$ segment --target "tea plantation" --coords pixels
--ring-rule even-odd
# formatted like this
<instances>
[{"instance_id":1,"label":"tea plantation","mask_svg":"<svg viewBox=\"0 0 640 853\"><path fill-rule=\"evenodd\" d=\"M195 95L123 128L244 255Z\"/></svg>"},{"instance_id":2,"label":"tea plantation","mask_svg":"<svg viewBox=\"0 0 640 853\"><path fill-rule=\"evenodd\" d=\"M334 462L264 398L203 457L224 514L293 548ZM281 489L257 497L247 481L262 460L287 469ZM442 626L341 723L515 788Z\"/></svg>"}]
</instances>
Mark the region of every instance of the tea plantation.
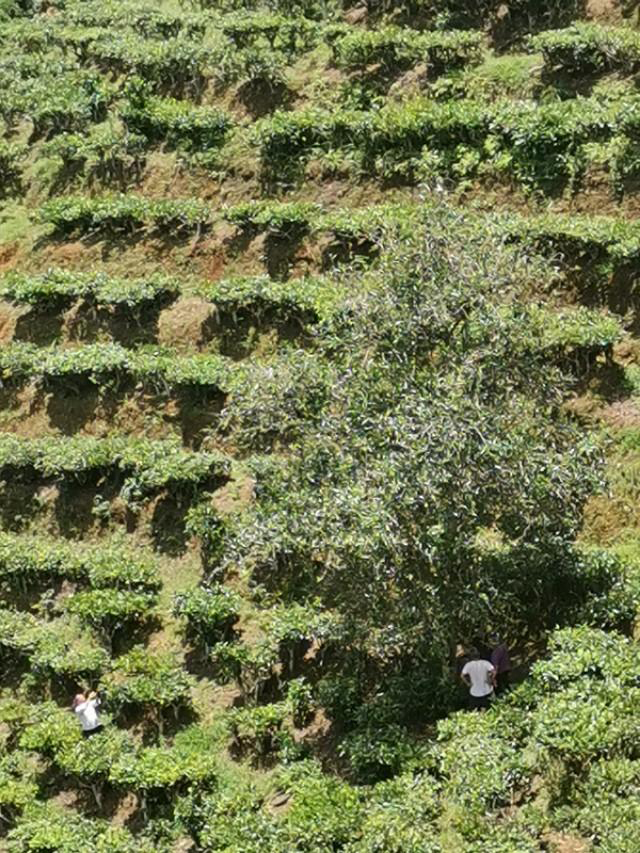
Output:
<instances>
[{"instance_id":1,"label":"tea plantation","mask_svg":"<svg viewBox=\"0 0 640 853\"><path fill-rule=\"evenodd\" d=\"M0 850L123 853L536 853L640 853L640 5L632 0L0 0ZM459 675L463 653L497 633L512 652L512 686L483 713L472 713ZM102 728L86 738L71 702L97 690Z\"/></svg>"}]
</instances>

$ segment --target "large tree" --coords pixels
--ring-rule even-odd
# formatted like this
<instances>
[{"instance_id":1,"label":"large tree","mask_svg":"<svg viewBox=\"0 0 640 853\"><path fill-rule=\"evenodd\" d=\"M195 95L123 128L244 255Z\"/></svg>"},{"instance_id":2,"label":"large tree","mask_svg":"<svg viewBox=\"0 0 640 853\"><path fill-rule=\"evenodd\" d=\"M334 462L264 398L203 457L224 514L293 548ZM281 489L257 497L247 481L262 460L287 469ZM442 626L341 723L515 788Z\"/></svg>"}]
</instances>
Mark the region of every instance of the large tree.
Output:
<instances>
[{"instance_id":1,"label":"large tree","mask_svg":"<svg viewBox=\"0 0 640 853\"><path fill-rule=\"evenodd\" d=\"M300 416L292 443L258 474L256 503L236 531L226 559L251 566L254 579L287 599L315 599L343 616L351 644L391 671L431 662L433 675L449 666L451 645L491 626L512 631L553 623L563 606L573 606L581 596L583 559L573 551L585 501L599 484L599 450L562 409L568 386L545 341L544 316L532 296L547 274L543 264L504 243L487 222L466 218L442 205L431 212L426 226L382 237L380 261L372 271L351 275L344 307L332 327L324 329L317 358L326 385L323 396L311 380L308 359L301 359L300 384L296 391L295 370L288 364L286 377L270 376L269 389L280 388L279 404L268 410L270 418L292 424L292 407ZM260 407L260 388L253 385L254 405ZM231 402L229 418L243 421ZM247 432L256 427L243 411Z\"/></svg>"}]
</instances>

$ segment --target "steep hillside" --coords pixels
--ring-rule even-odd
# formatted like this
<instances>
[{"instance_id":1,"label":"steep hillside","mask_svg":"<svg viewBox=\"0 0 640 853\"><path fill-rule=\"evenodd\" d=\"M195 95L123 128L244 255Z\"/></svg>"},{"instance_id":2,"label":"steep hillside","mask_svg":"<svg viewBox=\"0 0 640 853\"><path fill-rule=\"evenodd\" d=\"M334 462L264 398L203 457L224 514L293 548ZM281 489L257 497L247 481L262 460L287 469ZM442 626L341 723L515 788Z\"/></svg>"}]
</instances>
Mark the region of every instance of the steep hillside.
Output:
<instances>
[{"instance_id":1,"label":"steep hillside","mask_svg":"<svg viewBox=\"0 0 640 853\"><path fill-rule=\"evenodd\" d=\"M635 853L640 850L640 649L637 643L640 570L640 9L630 0L375 0L353 7L329 0L141 0L0 0L0 848L12 851L226 851L230 853L516 853L528 851ZM515 686L485 713L470 713L459 672L462 653L497 631L513 651ZM70 707L75 693L99 690L104 730L85 739Z\"/></svg>"}]
</instances>

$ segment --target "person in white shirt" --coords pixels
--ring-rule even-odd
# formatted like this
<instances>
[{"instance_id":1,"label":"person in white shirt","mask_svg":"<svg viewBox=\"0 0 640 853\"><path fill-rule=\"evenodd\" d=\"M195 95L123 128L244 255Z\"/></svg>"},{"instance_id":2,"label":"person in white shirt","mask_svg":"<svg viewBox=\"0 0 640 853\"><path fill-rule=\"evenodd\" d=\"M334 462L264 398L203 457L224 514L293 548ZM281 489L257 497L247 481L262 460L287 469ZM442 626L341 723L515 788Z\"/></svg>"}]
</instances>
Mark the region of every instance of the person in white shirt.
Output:
<instances>
[{"instance_id":1,"label":"person in white shirt","mask_svg":"<svg viewBox=\"0 0 640 853\"><path fill-rule=\"evenodd\" d=\"M100 700L95 692L91 692L86 696L80 693L75 696L72 704L72 708L78 719L81 725L82 733L85 738L89 737L103 729L103 727L96 709L100 704Z\"/></svg>"},{"instance_id":2,"label":"person in white shirt","mask_svg":"<svg viewBox=\"0 0 640 853\"><path fill-rule=\"evenodd\" d=\"M461 678L469 688L470 692L469 699L471 708L475 710L482 710L488 708L494 696L494 689L496 682L496 674L494 666L487 660L481 659L477 649L473 648L470 652L470 659L462 669Z\"/></svg>"}]
</instances>

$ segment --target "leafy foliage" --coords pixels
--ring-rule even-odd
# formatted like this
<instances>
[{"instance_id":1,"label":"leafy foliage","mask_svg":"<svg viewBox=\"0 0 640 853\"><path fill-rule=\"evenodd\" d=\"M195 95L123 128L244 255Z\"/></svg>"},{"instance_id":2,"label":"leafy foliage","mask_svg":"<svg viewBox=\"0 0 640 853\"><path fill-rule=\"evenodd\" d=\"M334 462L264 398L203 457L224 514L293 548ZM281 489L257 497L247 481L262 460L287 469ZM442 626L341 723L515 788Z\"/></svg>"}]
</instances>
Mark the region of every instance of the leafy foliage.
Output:
<instances>
[{"instance_id":1,"label":"leafy foliage","mask_svg":"<svg viewBox=\"0 0 640 853\"><path fill-rule=\"evenodd\" d=\"M202 227L211 221L211 207L205 203L196 200L176 201L154 201L135 196L119 195L99 198L79 197L70 197L55 199L45 203L41 208L38 215L39 221L51 223L58 233L67 235L77 231L88 231L99 228L115 231L130 231L143 226L152 225L160 230L191 230Z\"/></svg>"},{"instance_id":2,"label":"leafy foliage","mask_svg":"<svg viewBox=\"0 0 640 853\"><path fill-rule=\"evenodd\" d=\"M0 612L0 649L4 652L5 661L8 655L11 660L24 656L28 659L35 675L50 679L54 677L73 677L81 681L99 672L106 667L108 658L103 648L89 640L83 642L73 624L59 619L52 622L42 622L31 614L2 608Z\"/></svg>"},{"instance_id":3,"label":"leafy foliage","mask_svg":"<svg viewBox=\"0 0 640 853\"><path fill-rule=\"evenodd\" d=\"M357 295L338 337L342 342L343 378L338 380L318 424L302 434L287 467L271 466L259 481L257 507L229 544L229 559L251 566L254 578L292 594L316 595L341 611L365 649L381 666L397 667L400 660L437 660L457 637L478 632L484 619L467 591L487 582L488 556L473 544L482 528L497 530L503 547L489 558L500 566L525 549L530 567L528 581L536 587L536 570L569 558L586 497L595 486L598 453L559 412L563 384L542 353L532 354L532 342L540 339L535 310L522 305L510 311L496 305L496 295L515 294L529 275L527 262L445 209L426 232L403 244L394 243L369 289ZM547 616L541 621L557 619L557 600L549 599ZM509 615L502 613L504 625L519 621L518 605ZM498 486L491 472L505 471Z\"/></svg>"},{"instance_id":4,"label":"leafy foliage","mask_svg":"<svg viewBox=\"0 0 640 853\"><path fill-rule=\"evenodd\" d=\"M45 309L61 309L70 307L75 300L84 299L89 305L108 306L124 305L128 307L142 309L151 304L175 298L179 291L179 283L174 279L156 275L134 280L110 276L103 272L81 273L57 267L35 276L15 271L9 273L3 278L0 292L3 298L22 304L26 304Z\"/></svg>"},{"instance_id":5,"label":"leafy foliage","mask_svg":"<svg viewBox=\"0 0 640 853\"><path fill-rule=\"evenodd\" d=\"M115 853L133 853L137 851L151 853L154 847L131 835L126 829L113 826L103 820L92 820L70 811L51 804L37 803L28 809L9 836L9 851L36 851L55 850L80 851L89 847L101 851Z\"/></svg>"},{"instance_id":6,"label":"leafy foliage","mask_svg":"<svg viewBox=\"0 0 640 853\"><path fill-rule=\"evenodd\" d=\"M129 128L152 142L160 141L171 147L182 147L194 151L216 148L222 144L232 124L231 119L221 111L210 107L196 107L186 101L146 96L142 91L130 93L130 104L123 114L124 120Z\"/></svg>"},{"instance_id":7,"label":"leafy foliage","mask_svg":"<svg viewBox=\"0 0 640 853\"><path fill-rule=\"evenodd\" d=\"M156 597L150 593L125 590L95 589L77 592L66 601L64 606L66 611L75 615L84 623L97 629L111 645L116 634L133 625L137 625L151 618Z\"/></svg>"},{"instance_id":8,"label":"leafy foliage","mask_svg":"<svg viewBox=\"0 0 640 853\"><path fill-rule=\"evenodd\" d=\"M190 692L192 685L192 680L171 655L152 655L142 647L138 647L118 658L110 672L105 675L101 686L113 707L119 709L134 705L140 705L160 714L166 709L177 711L182 707L190 705Z\"/></svg>"},{"instance_id":9,"label":"leafy foliage","mask_svg":"<svg viewBox=\"0 0 640 853\"><path fill-rule=\"evenodd\" d=\"M4 585L19 586L24 590L34 583L51 581L57 578L64 578L99 589L114 587L134 591L155 591L161 586L154 561L117 544L102 546L71 544L42 537L1 533L0 538L0 576Z\"/></svg>"},{"instance_id":10,"label":"leafy foliage","mask_svg":"<svg viewBox=\"0 0 640 853\"><path fill-rule=\"evenodd\" d=\"M357 68L380 62L389 67L396 67L424 61L435 72L449 71L479 61L481 54L482 34L473 32L437 32L418 34L412 29L389 26L361 32L348 31L342 36L332 41L334 59L337 65L347 68Z\"/></svg>"},{"instance_id":11,"label":"leafy foliage","mask_svg":"<svg viewBox=\"0 0 640 853\"><path fill-rule=\"evenodd\" d=\"M15 344L5 350L0 358L0 371L5 381L19 383L32 378L49 387L55 387L56 382L64 382L66 387L71 387L73 383L88 380L96 385L117 388L130 379L158 392L208 390L215 393L223 393L232 387L237 371L222 357L215 355L197 355L176 358L171 350L152 348L133 351L116 344L90 344L77 348L41 348L27 344Z\"/></svg>"},{"instance_id":12,"label":"leafy foliage","mask_svg":"<svg viewBox=\"0 0 640 853\"><path fill-rule=\"evenodd\" d=\"M52 67L52 77L35 77L18 87L14 87L3 100L0 112L6 122L13 124L23 117L32 123L34 138L48 137L63 132L82 130L88 123L104 120L108 106L113 100L115 93L114 87L92 72L77 70L71 70L56 74Z\"/></svg>"},{"instance_id":13,"label":"leafy foliage","mask_svg":"<svg viewBox=\"0 0 640 853\"><path fill-rule=\"evenodd\" d=\"M633 29L621 27L609 27L587 22L578 22L565 29L545 32L531 38L529 44L531 50L542 53L549 71L559 67L575 76L596 71L620 71L630 73L640 69L640 37Z\"/></svg>"},{"instance_id":14,"label":"leafy foliage","mask_svg":"<svg viewBox=\"0 0 640 853\"><path fill-rule=\"evenodd\" d=\"M155 441L117 437L100 439L84 436L65 439L48 438L28 440L5 433L0 439L0 469L5 474L22 469L34 471L46 478L72 477L81 478L91 472L98 472L113 468L125 476L121 491L123 498L132 504L157 490L171 486L192 490L213 477L225 476L228 462L219 454L204 452L192 453L169 441Z\"/></svg>"},{"instance_id":15,"label":"leafy foliage","mask_svg":"<svg viewBox=\"0 0 640 853\"><path fill-rule=\"evenodd\" d=\"M313 152L346 149L358 152L362 173L388 177L395 175L411 181L438 176L457 181L473 177L507 177L528 188L549 189L563 182L577 181L585 166L586 150L583 146L632 136L628 116L637 109L635 96L609 103L596 97L545 103L499 99L492 104L465 99L440 102L422 97L412 98L400 104L387 104L380 109L365 111L334 110L330 112L314 109L275 113L256 127L255 132L265 170L279 180L294 174L297 162L310 156ZM618 158L631 157L631 152L619 144Z\"/></svg>"},{"instance_id":16,"label":"leafy foliage","mask_svg":"<svg viewBox=\"0 0 640 853\"><path fill-rule=\"evenodd\" d=\"M96 180L105 184L116 183L123 187L128 181L140 179L145 161L145 140L141 135L133 133L125 133L108 125L104 126L92 127L88 133L60 133L46 145L45 152L60 159L63 170L74 175L81 172L89 182Z\"/></svg>"},{"instance_id":17,"label":"leafy foliage","mask_svg":"<svg viewBox=\"0 0 640 853\"><path fill-rule=\"evenodd\" d=\"M184 620L184 635L189 641L203 645L206 654L213 644L232 639L233 633L233 625L237 621L240 604L239 596L225 588L201 587L177 594L174 605L174 614Z\"/></svg>"}]
</instances>

